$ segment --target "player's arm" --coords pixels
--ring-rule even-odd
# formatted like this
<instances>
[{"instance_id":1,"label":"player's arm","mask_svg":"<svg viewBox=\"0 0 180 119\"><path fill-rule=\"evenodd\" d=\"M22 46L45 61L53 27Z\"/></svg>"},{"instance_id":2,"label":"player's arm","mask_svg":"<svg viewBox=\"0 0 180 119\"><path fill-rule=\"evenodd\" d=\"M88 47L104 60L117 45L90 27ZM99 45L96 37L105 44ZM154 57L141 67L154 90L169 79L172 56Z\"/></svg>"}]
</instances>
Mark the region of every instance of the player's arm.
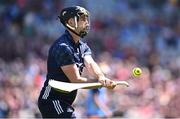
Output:
<instances>
[{"instance_id":1,"label":"player's arm","mask_svg":"<svg viewBox=\"0 0 180 119\"><path fill-rule=\"evenodd\" d=\"M102 83L102 85L108 88L114 88L116 85L117 84L113 81L105 77L105 76L98 65L94 60L91 55L87 55L84 57L84 61L85 65L89 72L92 72L96 78L97 78L100 83Z\"/></svg>"},{"instance_id":2,"label":"player's arm","mask_svg":"<svg viewBox=\"0 0 180 119\"><path fill-rule=\"evenodd\" d=\"M75 64L71 64L69 65L61 66L61 68L70 81L74 83L83 83L88 82L87 78L83 77L80 76L79 71L76 65Z\"/></svg>"},{"instance_id":3,"label":"player's arm","mask_svg":"<svg viewBox=\"0 0 180 119\"><path fill-rule=\"evenodd\" d=\"M64 44L60 44L54 52L55 52L54 55L54 56L56 63L59 67L63 71L70 81L71 82L87 82L87 78L82 77L80 76L78 68L75 63L76 63L73 56L73 53L69 46L63 43ZM60 78L59 80L61 80Z\"/></svg>"},{"instance_id":4,"label":"player's arm","mask_svg":"<svg viewBox=\"0 0 180 119\"><path fill-rule=\"evenodd\" d=\"M90 73L94 76L95 76L96 79L101 79L101 77L105 77L103 73L98 65L91 56L92 55L86 55L84 58L84 62L86 67Z\"/></svg>"}]
</instances>

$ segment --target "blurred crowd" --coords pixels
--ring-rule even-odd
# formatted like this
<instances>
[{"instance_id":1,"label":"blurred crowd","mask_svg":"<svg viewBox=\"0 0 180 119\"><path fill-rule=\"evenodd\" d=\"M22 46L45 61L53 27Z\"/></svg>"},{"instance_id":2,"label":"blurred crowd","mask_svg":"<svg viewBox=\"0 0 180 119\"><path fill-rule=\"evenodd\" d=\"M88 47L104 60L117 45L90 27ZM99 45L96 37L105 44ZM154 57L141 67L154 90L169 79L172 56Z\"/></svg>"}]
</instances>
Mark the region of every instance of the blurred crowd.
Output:
<instances>
[{"instance_id":1,"label":"blurred crowd","mask_svg":"<svg viewBox=\"0 0 180 119\"><path fill-rule=\"evenodd\" d=\"M103 72L110 78L118 80L128 80L130 84L128 88L119 86L112 90L102 90L103 96L104 106L100 107L104 113L104 116L109 117L136 118L140 119L155 118L175 118L180 117L180 94L178 93L180 82L180 0L105 0L101 1L87 0L78 0L74 1L68 0L38 0L38 2L35 0L1 0L0 5L0 118L40 118L41 116L37 107L37 98L46 76L46 63L48 50L51 44L64 32L64 28L60 23L57 17L64 6L79 5L88 9L91 14L91 28L90 32L84 41L88 43L93 52L93 56L100 66ZM77 117L88 117L87 113L90 108L88 107L90 90L80 90L77 99L74 104ZM135 66L141 67L143 71L142 77L137 78L133 78L131 72ZM109 107L109 111L103 110L103 108ZM91 116L97 118L99 114L95 114ZM102 95L98 98L102 99Z\"/></svg>"}]
</instances>

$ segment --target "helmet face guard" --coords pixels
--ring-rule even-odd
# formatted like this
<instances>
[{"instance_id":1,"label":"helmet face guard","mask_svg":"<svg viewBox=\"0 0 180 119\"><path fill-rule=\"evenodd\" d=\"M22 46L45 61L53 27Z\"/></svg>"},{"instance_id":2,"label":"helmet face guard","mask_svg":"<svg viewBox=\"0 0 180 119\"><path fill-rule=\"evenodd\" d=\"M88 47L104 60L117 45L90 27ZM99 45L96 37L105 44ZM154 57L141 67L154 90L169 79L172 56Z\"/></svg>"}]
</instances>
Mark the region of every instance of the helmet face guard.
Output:
<instances>
[{"instance_id":1,"label":"helmet face guard","mask_svg":"<svg viewBox=\"0 0 180 119\"><path fill-rule=\"evenodd\" d=\"M86 36L89 30L89 25L88 28L86 28L78 33L75 32L75 31L78 27L78 26L77 22L81 19L86 16L88 19L88 23L90 24L89 12L84 8L79 6L74 6L76 7L71 7L65 8L61 11L60 16L58 16L60 20L60 21L64 26L77 35L83 38L85 36ZM74 27L71 26L67 23L70 18L73 18L75 23L75 27Z\"/></svg>"}]
</instances>

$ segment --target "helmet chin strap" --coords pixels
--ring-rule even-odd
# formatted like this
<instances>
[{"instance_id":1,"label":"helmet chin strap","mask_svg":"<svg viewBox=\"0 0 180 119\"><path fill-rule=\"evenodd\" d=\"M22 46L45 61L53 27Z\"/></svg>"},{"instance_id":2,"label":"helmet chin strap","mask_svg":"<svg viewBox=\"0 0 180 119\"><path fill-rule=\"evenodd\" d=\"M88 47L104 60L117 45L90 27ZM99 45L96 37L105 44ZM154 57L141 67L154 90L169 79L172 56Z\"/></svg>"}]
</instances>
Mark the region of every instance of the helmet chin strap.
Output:
<instances>
[{"instance_id":1,"label":"helmet chin strap","mask_svg":"<svg viewBox=\"0 0 180 119\"><path fill-rule=\"evenodd\" d=\"M76 16L74 17L75 27L70 26L67 22L66 25L66 27L72 32L78 36L82 38L87 35L87 32L83 31L79 31L81 32L79 34L75 32L75 28L76 30L78 26L77 25L77 17Z\"/></svg>"}]
</instances>

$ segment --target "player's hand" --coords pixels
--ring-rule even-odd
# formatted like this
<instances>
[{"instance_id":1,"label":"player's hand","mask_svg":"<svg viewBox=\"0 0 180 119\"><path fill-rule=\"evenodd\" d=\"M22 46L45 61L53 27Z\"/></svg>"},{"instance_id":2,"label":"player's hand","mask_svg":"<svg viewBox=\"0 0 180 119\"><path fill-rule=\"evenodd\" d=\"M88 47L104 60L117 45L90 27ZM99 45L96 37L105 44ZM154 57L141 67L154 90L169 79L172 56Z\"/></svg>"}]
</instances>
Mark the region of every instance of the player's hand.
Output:
<instances>
[{"instance_id":1,"label":"player's hand","mask_svg":"<svg viewBox=\"0 0 180 119\"><path fill-rule=\"evenodd\" d=\"M101 77L100 76L99 81L102 85L104 87L109 88L107 89L112 89L118 84L116 82L105 77Z\"/></svg>"}]
</instances>

